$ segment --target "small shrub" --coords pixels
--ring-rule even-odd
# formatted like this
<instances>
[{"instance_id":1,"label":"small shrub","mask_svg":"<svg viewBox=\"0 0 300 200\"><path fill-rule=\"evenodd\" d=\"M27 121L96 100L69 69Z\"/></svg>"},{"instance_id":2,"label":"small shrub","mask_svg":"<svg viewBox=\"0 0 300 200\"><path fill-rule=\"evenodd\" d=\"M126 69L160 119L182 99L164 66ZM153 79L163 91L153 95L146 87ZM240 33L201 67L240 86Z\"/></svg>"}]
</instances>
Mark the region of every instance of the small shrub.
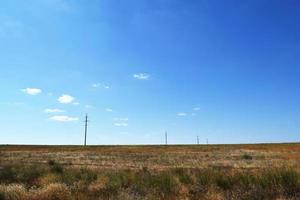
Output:
<instances>
[{"instance_id":1,"label":"small shrub","mask_svg":"<svg viewBox=\"0 0 300 200\"><path fill-rule=\"evenodd\" d=\"M0 171L0 182L5 183L11 183L16 181L16 173L14 169L10 166L4 166Z\"/></svg>"},{"instance_id":2,"label":"small shrub","mask_svg":"<svg viewBox=\"0 0 300 200\"><path fill-rule=\"evenodd\" d=\"M163 198L169 198L172 196L176 195L177 193L176 180L175 182L174 178L171 173L167 172L162 172L157 175L153 176L151 182L152 187L159 193L157 194Z\"/></svg>"},{"instance_id":3,"label":"small shrub","mask_svg":"<svg viewBox=\"0 0 300 200\"><path fill-rule=\"evenodd\" d=\"M49 161L47 162L50 168L50 171L54 173L62 174L64 169L63 170L63 166L59 163L54 160L50 159L51 160L47 160Z\"/></svg>"},{"instance_id":4,"label":"small shrub","mask_svg":"<svg viewBox=\"0 0 300 200\"><path fill-rule=\"evenodd\" d=\"M197 171L196 174L196 184L197 184L203 187L205 186L206 187L211 186L213 183L216 175L215 175L216 173L212 170L200 170L202 171Z\"/></svg>"},{"instance_id":5,"label":"small shrub","mask_svg":"<svg viewBox=\"0 0 300 200\"><path fill-rule=\"evenodd\" d=\"M64 169L62 165L58 163L54 163L53 165L50 165L50 168L51 172L59 174L62 174L64 171Z\"/></svg>"},{"instance_id":6,"label":"small shrub","mask_svg":"<svg viewBox=\"0 0 300 200\"><path fill-rule=\"evenodd\" d=\"M244 160L252 160L253 158L251 155L247 154L243 154L242 157Z\"/></svg>"},{"instance_id":7,"label":"small shrub","mask_svg":"<svg viewBox=\"0 0 300 200\"><path fill-rule=\"evenodd\" d=\"M64 183L68 185L71 185L76 182L81 182L86 185L96 180L97 180L98 175L95 171L85 168L77 169L67 168L69 169L62 171L64 172L60 174L63 184Z\"/></svg>"},{"instance_id":8,"label":"small shrub","mask_svg":"<svg viewBox=\"0 0 300 200\"><path fill-rule=\"evenodd\" d=\"M232 188L234 185L234 178L236 178L229 175L227 175L219 174L216 178L216 185L220 188L224 190L228 190L232 189Z\"/></svg>"},{"instance_id":9,"label":"small shrub","mask_svg":"<svg viewBox=\"0 0 300 200\"><path fill-rule=\"evenodd\" d=\"M43 168L35 165L24 166L20 166L16 165L18 166L5 166L0 172L0 182L5 183L21 183L29 186L33 185L36 181L45 171Z\"/></svg>"},{"instance_id":10,"label":"small shrub","mask_svg":"<svg viewBox=\"0 0 300 200\"><path fill-rule=\"evenodd\" d=\"M48 165L51 166L55 165L57 163L53 160L51 159L49 160L48 161Z\"/></svg>"},{"instance_id":11,"label":"small shrub","mask_svg":"<svg viewBox=\"0 0 300 200\"><path fill-rule=\"evenodd\" d=\"M116 199L120 192L122 188L124 179L120 173L118 172L114 172L112 173L108 173L107 176L107 181L104 188L101 191L101 195L99 195L105 199Z\"/></svg>"},{"instance_id":12,"label":"small shrub","mask_svg":"<svg viewBox=\"0 0 300 200\"><path fill-rule=\"evenodd\" d=\"M174 171L175 176L177 176L180 182L184 184L190 184L192 181L190 175L189 175L187 170L182 168L176 168Z\"/></svg>"},{"instance_id":13,"label":"small shrub","mask_svg":"<svg viewBox=\"0 0 300 200\"><path fill-rule=\"evenodd\" d=\"M35 184L39 177L40 177L44 174L45 170L42 168L34 165L30 166L20 167L17 171L17 178L18 182L22 182L21 183L26 185L27 186L31 186Z\"/></svg>"},{"instance_id":14,"label":"small shrub","mask_svg":"<svg viewBox=\"0 0 300 200\"><path fill-rule=\"evenodd\" d=\"M80 171L77 175L77 179L82 181L86 183L87 184L92 182L96 180L97 180L97 173L91 170L85 168L81 168L83 169L80 169Z\"/></svg>"},{"instance_id":15,"label":"small shrub","mask_svg":"<svg viewBox=\"0 0 300 200\"><path fill-rule=\"evenodd\" d=\"M124 184L125 180L125 177L122 177L122 174L118 173L111 173L113 174L109 174L109 180L107 184L107 189L111 190L112 191L116 191L120 189L121 189Z\"/></svg>"},{"instance_id":16,"label":"small shrub","mask_svg":"<svg viewBox=\"0 0 300 200\"><path fill-rule=\"evenodd\" d=\"M141 195L139 196L144 196L148 193L152 193L149 191L152 191L151 182L152 176L149 170L144 168L144 169L140 171L135 174L134 183L132 187L132 191L136 194Z\"/></svg>"}]
</instances>

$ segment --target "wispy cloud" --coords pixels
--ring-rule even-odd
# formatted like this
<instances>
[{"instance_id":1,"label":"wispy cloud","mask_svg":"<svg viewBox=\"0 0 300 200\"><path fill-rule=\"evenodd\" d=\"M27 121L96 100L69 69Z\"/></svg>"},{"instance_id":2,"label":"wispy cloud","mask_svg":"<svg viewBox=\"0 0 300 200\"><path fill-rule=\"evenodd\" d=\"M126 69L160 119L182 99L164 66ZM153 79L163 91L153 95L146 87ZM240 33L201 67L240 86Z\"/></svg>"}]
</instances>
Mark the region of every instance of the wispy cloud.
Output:
<instances>
[{"instance_id":1,"label":"wispy cloud","mask_svg":"<svg viewBox=\"0 0 300 200\"><path fill-rule=\"evenodd\" d=\"M61 113L66 111L59 109L54 108L56 109L48 109L50 108L44 110L45 113Z\"/></svg>"},{"instance_id":2,"label":"wispy cloud","mask_svg":"<svg viewBox=\"0 0 300 200\"><path fill-rule=\"evenodd\" d=\"M114 125L115 126L122 127L126 127L130 124L128 124L129 119L127 118L114 118L114 122L115 120Z\"/></svg>"},{"instance_id":3,"label":"wispy cloud","mask_svg":"<svg viewBox=\"0 0 300 200\"><path fill-rule=\"evenodd\" d=\"M115 121L129 121L129 119L127 118L114 118Z\"/></svg>"},{"instance_id":4,"label":"wispy cloud","mask_svg":"<svg viewBox=\"0 0 300 200\"><path fill-rule=\"evenodd\" d=\"M145 73L137 73L139 74L135 74L132 76L136 79L141 80L149 80L150 76L149 74Z\"/></svg>"},{"instance_id":5,"label":"wispy cloud","mask_svg":"<svg viewBox=\"0 0 300 200\"><path fill-rule=\"evenodd\" d=\"M113 112L114 111L110 108L106 108L105 111L109 112Z\"/></svg>"},{"instance_id":6,"label":"wispy cloud","mask_svg":"<svg viewBox=\"0 0 300 200\"><path fill-rule=\"evenodd\" d=\"M24 106L26 104L23 102L15 102L11 104L14 104L12 105L20 106Z\"/></svg>"},{"instance_id":7,"label":"wispy cloud","mask_svg":"<svg viewBox=\"0 0 300 200\"><path fill-rule=\"evenodd\" d=\"M115 122L114 125L120 127L127 127L128 125L128 123L124 122Z\"/></svg>"},{"instance_id":8,"label":"wispy cloud","mask_svg":"<svg viewBox=\"0 0 300 200\"><path fill-rule=\"evenodd\" d=\"M100 86L100 84L99 83L96 83L92 84L92 87L95 88L99 88Z\"/></svg>"},{"instance_id":9,"label":"wispy cloud","mask_svg":"<svg viewBox=\"0 0 300 200\"><path fill-rule=\"evenodd\" d=\"M100 83L93 83L91 86L94 88L101 88L106 89L110 89L110 86L106 84Z\"/></svg>"},{"instance_id":10,"label":"wispy cloud","mask_svg":"<svg viewBox=\"0 0 300 200\"><path fill-rule=\"evenodd\" d=\"M177 116L183 117L187 116L187 114L182 112L178 113L177 112Z\"/></svg>"},{"instance_id":11,"label":"wispy cloud","mask_svg":"<svg viewBox=\"0 0 300 200\"><path fill-rule=\"evenodd\" d=\"M199 111L200 109L200 107L194 107L193 110L195 111Z\"/></svg>"},{"instance_id":12,"label":"wispy cloud","mask_svg":"<svg viewBox=\"0 0 300 200\"><path fill-rule=\"evenodd\" d=\"M49 118L51 120L61 122L66 122L76 121L80 120L76 117L72 117L64 115L56 115L58 116L53 116Z\"/></svg>"},{"instance_id":13,"label":"wispy cloud","mask_svg":"<svg viewBox=\"0 0 300 200\"><path fill-rule=\"evenodd\" d=\"M35 88L24 88L26 89L22 89L21 91L29 95L37 95L41 93L43 91L41 89Z\"/></svg>"},{"instance_id":14,"label":"wispy cloud","mask_svg":"<svg viewBox=\"0 0 300 200\"><path fill-rule=\"evenodd\" d=\"M58 98L58 101L63 104L68 104L72 103L75 99L75 98L69 95L64 94Z\"/></svg>"},{"instance_id":15,"label":"wispy cloud","mask_svg":"<svg viewBox=\"0 0 300 200\"><path fill-rule=\"evenodd\" d=\"M91 108L95 108L91 105L85 105L85 108L90 109Z\"/></svg>"}]
</instances>

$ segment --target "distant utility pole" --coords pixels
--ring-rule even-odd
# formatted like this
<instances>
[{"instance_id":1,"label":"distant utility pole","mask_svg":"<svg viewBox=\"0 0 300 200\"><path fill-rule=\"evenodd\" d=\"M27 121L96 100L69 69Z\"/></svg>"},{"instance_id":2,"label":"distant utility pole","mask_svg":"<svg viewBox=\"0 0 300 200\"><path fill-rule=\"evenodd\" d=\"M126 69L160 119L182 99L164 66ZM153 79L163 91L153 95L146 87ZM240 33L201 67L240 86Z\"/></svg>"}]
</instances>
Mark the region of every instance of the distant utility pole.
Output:
<instances>
[{"instance_id":1,"label":"distant utility pole","mask_svg":"<svg viewBox=\"0 0 300 200\"><path fill-rule=\"evenodd\" d=\"M199 146L199 136L197 136L197 143Z\"/></svg>"},{"instance_id":2,"label":"distant utility pole","mask_svg":"<svg viewBox=\"0 0 300 200\"><path fill-rule=\"evenodd\" d=\"M87 132L88 120L88 116L86 113L85 120L85 133L84 142L84 146L86 146Z\"/></svg>"},{"instance_id":3,"label":"distant utility pole","mask_svg":"<svg viewBox=\"0 0 300 200\"><path fill-rule=\"evenodd\" d=\"M206 143L208 146L208 139L206 139Z\"/></svg>"},{"instance_id":4,"label":"distant utility pole","mask_svg":"<svg viewBox=\"0 0 300 200\"><path fill-rule=\"evenodd\" d=\"M165 133L165 143L167 146L168 142L167 132L167 130Z\"/></svg>"}]
</instances>

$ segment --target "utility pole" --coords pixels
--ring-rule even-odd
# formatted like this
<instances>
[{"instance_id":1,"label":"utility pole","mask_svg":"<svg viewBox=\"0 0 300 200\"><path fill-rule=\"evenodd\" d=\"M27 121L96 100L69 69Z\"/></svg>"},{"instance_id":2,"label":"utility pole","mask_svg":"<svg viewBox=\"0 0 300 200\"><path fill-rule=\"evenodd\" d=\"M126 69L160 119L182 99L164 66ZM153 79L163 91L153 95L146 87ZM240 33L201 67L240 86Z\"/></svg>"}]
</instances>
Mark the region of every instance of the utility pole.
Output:
<instances>
[{"instance_id":1,"label":"utility pole","mask_svg":"<svg viewBox=\"0 0 300 200\"><path fill-rule=\"evenodd\" d=\"M208 146L208 139L206 139L206 143Z\"/></svg>"},{"instance_id":2,"label":"utility pole","mask_svg":"<svg viewBox=\"0 0 300 200\"><path fill-rule=\"evenodd\" d=\"M199 136L197 136L197 143L199 146Z\"/></svg>"},{"instance_id":3,"label":"utility pole","mask_svg":"<svg viewBox=\"0 0 300 200\"><path fill-rule=\"evenodd\" d=\"M167 130L165 133L165 145L169 144L168 143Z\"/></svg>"},{"instance_id":4,"label":"utility pole","mask_svg":"<svg viewBox=\"0 0 300 200\"><path fill-rule=\"evenodd\" d=\"M87 132L88 120L88 116L86 113L85 120L85 135L84 142L84 146L86 146Z\"/></svg>"}]
</instances>

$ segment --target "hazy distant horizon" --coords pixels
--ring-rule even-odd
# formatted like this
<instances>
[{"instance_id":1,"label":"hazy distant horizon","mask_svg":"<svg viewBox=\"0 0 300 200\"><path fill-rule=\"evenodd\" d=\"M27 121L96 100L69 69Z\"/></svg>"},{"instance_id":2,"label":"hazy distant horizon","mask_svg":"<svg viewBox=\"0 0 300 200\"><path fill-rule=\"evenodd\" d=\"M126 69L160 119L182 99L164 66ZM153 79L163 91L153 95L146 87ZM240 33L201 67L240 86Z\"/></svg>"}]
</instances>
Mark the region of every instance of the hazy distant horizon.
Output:
<instances>
[{"instance_id":1,"label":"hazy distant horizon","mask_svg":"<svg viewBox=\"0 0 300 200\"><path fill-rule=\"evenodd\" d=\"M165 143L152 143L154 144L146 143L131 143L125 144L127 143L121 144L95 144L88 144L86 145L91 147L96 146L184 146L195 145L193 146L201 145L199 146L214 145L261 145L259 144L264 145L280 144L287 145L292 144L296 144L300 143L300 141L294 141L274 142L263 142L243 143L199 143L198 145L196 139L194 143L170 143L166 145ZM12 143L4 144L1 143L0 146L84 146L82 142L82 144L46 144L42 144L36 143L38 144L33 144L27 143L29 144L15 143L17 144Z\"/></svg>"}]
</instances>

